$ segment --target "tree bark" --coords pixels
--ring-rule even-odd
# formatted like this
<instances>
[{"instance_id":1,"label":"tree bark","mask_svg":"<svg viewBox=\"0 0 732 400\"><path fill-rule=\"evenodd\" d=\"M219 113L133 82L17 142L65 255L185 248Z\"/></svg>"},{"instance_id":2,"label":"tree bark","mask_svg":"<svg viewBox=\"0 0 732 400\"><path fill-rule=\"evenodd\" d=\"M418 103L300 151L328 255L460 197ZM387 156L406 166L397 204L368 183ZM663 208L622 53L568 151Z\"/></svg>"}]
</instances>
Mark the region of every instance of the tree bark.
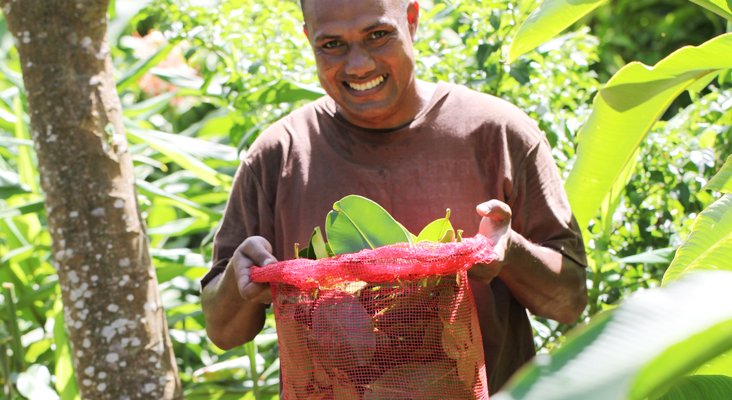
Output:
<instances>
[{"instance_id":1,"label":"tree bark","mask_svg":"<svg viewBox=\"0 0 732 400\"><path fill-rule=\"evenodd\" d=\"M182 397L179 378L151 260L144 225L138 210L132 165L123 128L120 102L116 90L107 40L106 40L108 0L0 0L10 30L15 38L20 57L34 144L38 157L41 185L45 193L48 224L53 240L53 252L63 296L65 322L71 344L78 388L82 397L90 399L164 399Z\"/></svg>"}]
</instances>

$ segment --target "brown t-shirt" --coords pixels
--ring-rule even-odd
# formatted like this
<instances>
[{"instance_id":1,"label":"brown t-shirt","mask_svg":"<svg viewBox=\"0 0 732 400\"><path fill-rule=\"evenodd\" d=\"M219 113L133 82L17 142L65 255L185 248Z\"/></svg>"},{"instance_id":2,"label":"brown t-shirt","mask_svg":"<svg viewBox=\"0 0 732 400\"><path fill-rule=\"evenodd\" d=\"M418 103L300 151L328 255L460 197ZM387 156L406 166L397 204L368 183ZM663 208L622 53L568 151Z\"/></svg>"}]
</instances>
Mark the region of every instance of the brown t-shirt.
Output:
<instances>
[{"instance_id":1,"label":"brown t-shirt","mask_svg":"<svg viewBox=\"0 0 732 400\"><path fill-rule=\"evenodd\" d=\"M583 265L587 262L581 237L571 214L561 180L544 136L533 120L508 102L455 85L439 82L429 104L411 123L396 129L385 131L363 129L350 124L337 114L334 101L326 96L297 110L268 128L249 149L238 171L222 224L215 238L213 268L202 281L203 286L224 268L237 246L248 236L259 235L269 239L278 259L293 258L294 243L307 244L314 226L323 226L325 217L335 201L349 194L359 194L378 202L414 234L431 221L444 216L445 208L450 208L452 225L463 230L466 237L476 235L480 219L475 210L476 205L490 199L498 199L508 204L513 211L512 228L533 242L555 249ZM516 369L535 354L531 327L525 310L499 278L488 284L471 282L479 314L490 389L494 393Z\"/></svg>"}]
</instances>

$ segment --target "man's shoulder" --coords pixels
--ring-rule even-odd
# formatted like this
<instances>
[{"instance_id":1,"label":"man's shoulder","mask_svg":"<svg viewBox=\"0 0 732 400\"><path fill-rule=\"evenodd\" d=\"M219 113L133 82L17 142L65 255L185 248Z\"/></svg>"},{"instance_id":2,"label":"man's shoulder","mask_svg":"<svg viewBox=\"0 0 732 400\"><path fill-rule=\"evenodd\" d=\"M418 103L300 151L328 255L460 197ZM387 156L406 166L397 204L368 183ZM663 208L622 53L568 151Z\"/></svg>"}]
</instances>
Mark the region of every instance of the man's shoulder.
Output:
<instances>
[{"instance_id":1,"label":"man's shoulder","mask_svg":"<svg viewBox=\"0 0 732 400\"><path fill-rule=\"evenodd\" d=\"M327 110L327 99L323 97L299 107L274 122L262 131L247 151L248 157L266 156L275 153L282 155L296 143L300 143L307 140L309 135L303 135L304 131L312 129L317 126L321 117Z\"/></svg>"},{"instance_id":2,"label":"man's shoulder","mask_svg":"<svg viewBox=\"0 0 732 400\"><path fill-rule=\"evenodd\" d=\"M471 121L473 125L477 125L485 127L491 127L501 130L506 130L520 136L524 136L526 140L533 142L544 136L535 121L516 105L509 101L491 94L481 92L460 84L448 84L450 89L443 106L443 111L452 118L460 119L464 126L465 121Z\"/></svg>"}]
</instances>

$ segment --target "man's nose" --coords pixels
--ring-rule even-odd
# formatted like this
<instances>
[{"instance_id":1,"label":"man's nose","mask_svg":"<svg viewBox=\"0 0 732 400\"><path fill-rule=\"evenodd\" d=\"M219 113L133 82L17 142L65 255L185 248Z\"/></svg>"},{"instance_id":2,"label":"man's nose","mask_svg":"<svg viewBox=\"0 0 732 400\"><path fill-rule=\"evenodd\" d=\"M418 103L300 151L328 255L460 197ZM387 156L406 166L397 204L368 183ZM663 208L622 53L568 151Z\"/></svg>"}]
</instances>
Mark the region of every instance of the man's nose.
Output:
<instances>
[{"instance_id":1,"label":"man's nose","mask_svg":"<svg viewBox=\"0 0 732 400\"><path fill-rule=\"evenodd\" d=\"M375 69L375 63L369 51L361 45L355 45L350 47L347 57L345 70L346 74L353 76L364 76Z\"/></svg>"}]
</instances>

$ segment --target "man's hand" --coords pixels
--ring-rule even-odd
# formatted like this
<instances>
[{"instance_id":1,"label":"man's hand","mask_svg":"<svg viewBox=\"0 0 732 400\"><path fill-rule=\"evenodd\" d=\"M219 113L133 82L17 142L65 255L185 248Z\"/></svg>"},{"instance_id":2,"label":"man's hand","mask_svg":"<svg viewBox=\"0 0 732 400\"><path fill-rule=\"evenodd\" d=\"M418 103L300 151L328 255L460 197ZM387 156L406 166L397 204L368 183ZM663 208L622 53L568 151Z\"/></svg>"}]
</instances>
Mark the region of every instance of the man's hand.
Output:
<instances>
[{"instance_id":1,"label":"man's hand","mask_svg":"<svg viewBox=\"0 0 732 400\"><path fill-rule=\"evenodd\" d=\"M493 199L486 202L479 204L476 208L477 213L482 217L479 228L479 233L485 236L492 241L497 258L489 264L476 264L469 272L470 276L486 282L491 280L498 275L504 264L511 234L511 223L512 213L510 208L506 203Z\"/></svg>"},{"instance_id":2,"label":"man's hand","mask_svg":"<svg viewBox=\"0 0 732 400\"><path fill-rule=\"evenodd\" d=\"M268 304L272 302L272 296L269 284L263 283L252 282L250 278L252 268L264 266L273 262L277 261L272 254L272 249L271 245L265 238L258 236L254 236L246 239L236 250L231 258L227 267L233 269L235 276L240 296L246 301L263 303Z\"/></svg>"}]
</instances>

